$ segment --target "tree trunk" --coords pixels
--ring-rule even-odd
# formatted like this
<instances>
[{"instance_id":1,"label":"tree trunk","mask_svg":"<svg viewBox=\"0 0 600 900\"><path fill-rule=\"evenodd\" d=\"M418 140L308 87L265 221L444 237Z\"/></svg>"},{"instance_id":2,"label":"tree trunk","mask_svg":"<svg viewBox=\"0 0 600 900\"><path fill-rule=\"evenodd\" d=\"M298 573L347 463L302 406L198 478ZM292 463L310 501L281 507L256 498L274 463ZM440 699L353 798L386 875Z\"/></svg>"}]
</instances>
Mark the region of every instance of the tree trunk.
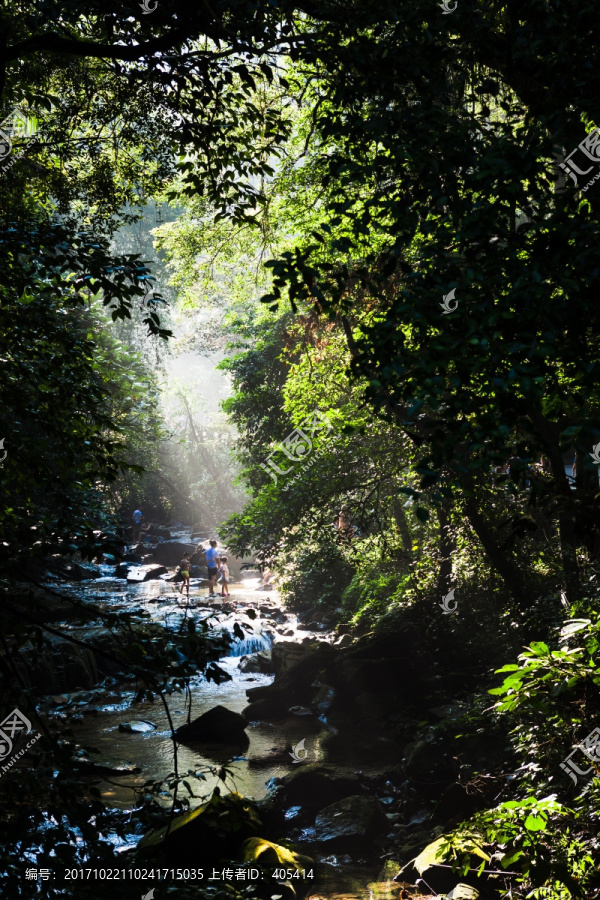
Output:
<instances>
[{"instance_id":1,"label":"tree trunk","mask_svg":"<svg viewBox=\"0 0 600 900\"><path fill-rule=\"evenodd\" d=\"M395 497L393 501L393 512L394 520L398 528L400 535L403 549L410 559L412 555L412 541L405 514L402 502L399 498Z\"/></svg>"},{"instance_id":2,"label":"tree trunk","mask_svg":"<svg viewBox=\"0 0 600 900\"><path fill-rule=\"evenodd\" d=\"M531 420L546 444L546 454L550 460L553 478L557 488L559 536L561 551L561 558L565 579L565 588L569 605L583 598L577 556L578 541L575 532L575 508L570 484L565 471L564 461L559 442L561 430L559 424L546 418L538 411L532 411Z\"/></svg>"},{"instance_id":3,"label":"tree trunk","mask_svg":"<svg viewBox=\"0 0 600 900\"><path fill-rule=\"evenodd\" d=\"M473 496L466 496L464 500L465 509L470 523L481 543L493 567L497 571L516 602L523 607L528 606L528 594L527 589L521 577L518 569L498 543L498 537L479 509Z\"/></svg>"}]
</instances>

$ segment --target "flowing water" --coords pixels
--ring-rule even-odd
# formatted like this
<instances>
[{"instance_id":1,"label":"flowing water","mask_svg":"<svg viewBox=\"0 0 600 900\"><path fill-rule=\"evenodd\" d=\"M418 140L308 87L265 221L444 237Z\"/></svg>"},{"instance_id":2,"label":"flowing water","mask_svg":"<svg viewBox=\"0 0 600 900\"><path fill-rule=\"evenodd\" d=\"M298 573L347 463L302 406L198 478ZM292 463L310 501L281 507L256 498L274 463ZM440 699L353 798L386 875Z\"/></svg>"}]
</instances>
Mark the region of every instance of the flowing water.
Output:
<instances>
[{"instance_id":1,"label":"flowing water","mask_svg":"<svg viewBox=\"0 0 600 900\"><path fill-rule=\"evenodd\" d=\"M254 629L246 638L233 644L230 655L220 660L219 665L231 675L231 680L218 684L199 677L192 680L190 687L192 700L191 719L196 718L218 704L241 713L248 704L246 689L273 682L273 675L240 672L239 665L243 656L270 648L274 639L301 641L312 633L297 630L296 617L287 614L284 625L279 625L259 608L278 598L275 591L257 591L259 580L252 577L231 586L229 602L235 612L222 612L220 600L207 601L205 586L193 578L189 599L194 608L180 608L186 601L175 590L175 586L160 579L125 587L124 581L108 577L70 587L70 592L99 603L106 609L138 611L169 629L177 629L183 617L210 618L211 625L231 631L236 621ZM78 707L62 703L58 697L58 713L67 717L80 745L98 749L104 761L133 764L143 770L138 774L121 777L117 783L111 778L99 786L103 799L115 807L128 808L135 799L135 793L146 780L164 777L173 771L173 745L167 714L161 702L132 704L135 692L119 691L118 695L94 695L93 707L81 700L81 706L94 709L94 714L79 713ZM269 779L287 774L294 766L289 752L295 744L304 739L314 761L323 759L322 739L330 730L314 716L291 715L284 725L253 723L246 728L250 745L227 765L233 774L227 786L258 800L265 796ZM202 751L178 744L178 767L180 771L220 765L230 759L231 748L222 752L216 744L214 751L203 746ZM187 721L188 709L185 694L173 694L167 700L175 728ZM147 733L125 733L118 726L145 720L151 724ZM217 779L208 777L203 792L211 791ZM249 619L243 612L253 608L257 613L257 619ZM276 627L287 632L285 639L275 631ZM278 607L272 609L281 618ZM200 797L191 804L200 805Z\"/></svg>"},{"instance_id":2,"label":"flowing water","mask_svg":"<svg viewBox=\"0 0 600 900\"><path fill-rule=\"evenodd\" d=\"M298 628L296 617L282 610L275 590L258 590L259 579L250 577L230 586L230 599L208 600L205 582L192 578L188 609L176 586L160 578L135 585L113 577L112 567L102 567L105 576L95 580L60 588L64 592L92 602L107 610L128 610L143 619L162 623L166 629L177 629L183 617L210 618L214 627L232 630L235 622L252 626L245 639L232 645L230 654L218 663L232 678L218 685L198 677L191 682L192 720L219 704L239 713L248 705L246 689L271 683L273 676L239 671L242 657L271 647L273 642L329 639L322 631L317 633ZM133 704L134 692L109 689L52 697L48 711L68 720L78 744L101 752L92 758L116 767L126 764L139 770L121 775L107 774L97 786L104 801L111 807L129 809L145 781L163 779L173 771L173 745L168 719L161 701ZM250 745L232 758L230 748L192 748L179 744L177 748L179 773L203 770L207 781L194 782L191 807L197 806L218 782L216 770L225 763L230 772L225 785L257 801L266 795L268 781L295 770L291 749L302 740L311 762L328 760L323 740L333 732L326 723L312 715L298 714L272 724L251 722L246 731ZM330 900L391 900L400 896L401 886L389 880L393 872L382 863L358 863L345 856L323 858L318 877L306 899L323 898ZM174 693L167 699L174 727L187 722L186 696ZM132 733L119 729L120 724L146 722L148 731ZM358 752L362 770L378 771L377 763L371 767L363 752ZM69 629L85 638L87 626ZM342 761L336 752L336 763L352 764L352 754ZM166 789L161 798L169 807L171 795ZM248 609L255 609L256 619L245 616ZM214 767L210 775L205 767Z\"/></svg>"}]
</instances>

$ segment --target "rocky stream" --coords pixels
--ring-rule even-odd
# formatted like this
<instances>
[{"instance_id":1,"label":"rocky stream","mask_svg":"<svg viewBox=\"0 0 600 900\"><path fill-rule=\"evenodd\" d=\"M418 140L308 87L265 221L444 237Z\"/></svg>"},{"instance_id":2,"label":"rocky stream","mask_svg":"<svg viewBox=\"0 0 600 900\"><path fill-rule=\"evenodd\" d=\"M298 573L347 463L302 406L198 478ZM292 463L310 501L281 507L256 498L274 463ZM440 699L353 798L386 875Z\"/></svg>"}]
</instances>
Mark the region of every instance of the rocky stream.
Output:
<instances>
[{"instance_id":1,"label":"rocky stream","mask_svg":"<svg viewBox=\"0 0 600 900\"><path fill-rule=\"evenodd\" d=\"M136 620L174 631L185 617L239 635L218 665L232 677L220 683L195 677L188 692L169 697L169 716L181 739L177 746L179 771L204 770L206 795L220 782L219 767L227 766L226 788L252 800L272 833L315 861L314 878L308 885L307 898L353 898L357 900L438 896L474 898L487 896L465 886L456 894L457 877L438 869L435 889L411 868L399 875L401 866L444 830L442 824L456 810L442 808L454 803L460 813L470 811L452 797L453 769L447 755L436 748L437 737L415 742L419 699L426 695L443 704L428 715L434 721L457 719L461 710L447 705L435 672L419 654L414 635L382 632L355 640L312 613L303 622L283 608L275 588L261 585L260 572L231 559L233 579L230 598L209 598L201 567L193 568L189 599L179 594L174 559L185 545L194 545L189 531L171 535L156 556L129 554L126 564L80 565L45 576L46 588L111 613L125 610ZM62 647L52 659L42 657L28 676L47 686L42 712L68 724L98 780L99 793L107 807L127 812L146 781L164 779L173 769L173 739L167 712L160 702L136 702L134 687L88 650ZM60 625L73 635L101 641L103 626L66 621ZM125 840L114 835L115 847L124 854L139 843L140 834L129 834ZM171 792L164 790L160 801L169 807ZM191 810L203 803L200 796L190 798ZM183 734L190 720L198 733Z\"/></svg>"}]
</instances>

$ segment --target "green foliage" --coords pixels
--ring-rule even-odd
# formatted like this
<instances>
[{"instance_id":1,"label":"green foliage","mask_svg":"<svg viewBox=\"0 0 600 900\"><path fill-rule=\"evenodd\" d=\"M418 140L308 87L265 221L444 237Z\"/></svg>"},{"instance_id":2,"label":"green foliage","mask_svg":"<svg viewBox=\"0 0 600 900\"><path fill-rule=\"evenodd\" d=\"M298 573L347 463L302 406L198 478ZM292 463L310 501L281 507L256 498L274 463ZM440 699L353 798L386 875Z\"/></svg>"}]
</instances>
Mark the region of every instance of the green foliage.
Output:
<instances>
[{"instance_id":1,"label":"green foliage","mask_svg":"<svg viewBox=\"0 0 600 900\"><path fill-rule=\"evenodd\" d=\"M599 645L598 638L600 623L582 619L567 620L560 634L560 638L564 643L560 649L551 650L545 642L534 642L519 656L520 664L505 665L498 673L508 672L501 687L491 689L488 693L504 697L496 704L499 711L510 711L532 709L550 714L552 702L563 694L581 686L586 681L600 685L600 676L597 672L595 661ZM569 648L567 643L577 635L584 640L583 646Z\"/></svg>"},{"instance_id":2,"label":"green foliage","mask_svg":"<svg viewBox=\"0 0 600 900\"><path fill-rule=\"evenodd\" d=\"M408 575L403 576L397 572L386 573L377 569L373 570L366 566L353 576L352 581L344 591L342 597L342 604L344 609L353 614L353 621L357 623L372 623L386 613L395 605L402 600L402 595L410 580Z\"/></svg>"},{"instance_id":3,"label":"green foliage","mask_svg":"<svg viewBox=\"0 0 600 900\"><path fill-rule=\"evenodd\" d=\"M299 610L322 606L329 610L338 610L345 589L354 573L354 567L333 542L307 542L280 554L276 560L277 571L280 573L279 588L282 597L291 608Z\"/></svg>"},{"instance_id":4,"label":"green foliage","mask_svg":"<svg viewBox=\"0 0 600 900\"><path fill-rule=\"evenodd\" d=\"M561 900L586 897L593 883L595 866L593 857L579 835L574 831L572 811L563 806L552 796L540 800L531 796L518 801L507 801L492 809L479 813L451 834L440 838L426 848L414 863L423 870L444 860L451 862L453 869L463 876L476 869L481 876L484 870L516 876L517 883L528 889L527 897L543 897Z\"/></svg>"},{"instance_id":5,"label":"green foliage","mask_svg":"<svg viewBox=\"0 0 600 900\"><path fill-rule=\"evenodd\" d=\"M158 431L156 387L140 359L103 330L103 318L92 310L79 310L46 295L24 294L17 298L5 289L0 307L0 321L7 348L4 352L0 415L0 431L5 439L6 458L2 468L3 489L0 534L2 538L2 560L18 561L20 555L60 553L62 545L80 541L82 546L90 544L92 526L110 511L99 488L115 482L123 470L142 463L149 444L155 440Z\"/></svg>"}]
</instances>

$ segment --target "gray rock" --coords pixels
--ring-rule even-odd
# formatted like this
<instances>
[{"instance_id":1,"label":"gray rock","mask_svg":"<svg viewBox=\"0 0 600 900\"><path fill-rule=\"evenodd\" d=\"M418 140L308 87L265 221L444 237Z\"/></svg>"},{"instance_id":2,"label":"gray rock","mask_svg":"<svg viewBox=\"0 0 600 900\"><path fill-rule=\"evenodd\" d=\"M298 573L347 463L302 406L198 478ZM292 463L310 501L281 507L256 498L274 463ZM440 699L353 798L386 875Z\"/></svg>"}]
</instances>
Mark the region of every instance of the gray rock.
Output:
<instances>
[{"instance_id":1,"label":"gray rock","mask_svg":"<svg viewBox=\"0 0 600 900\"><path fill-rule=\"evenodd\" d=\"M272 649L273 669L277 675L282 675L289 671L293 666L307 655L307 650L299 644L295 642L286 642L275 643ZM292 635L294 631L290 629Z\"/></svg>"},{"instance_id":2,"label":"gray rock","mask_svg":"<svg viewBox=\"0 0 600 900\"><path fill-rule=\"evenodd\" d=\"M353 642L353 638L348 634L343 634L334 642L334 646L339 647L337 648L343 649L349 647Z\"/></svg>"},{"instance_id":3,"label":"gray rock","mask_svg":"<svg viewBox=\"0 0 600 900\"><path fill-rule=\"evenodd\" d=\"M178 740L182 742L191 741L218 743L243 743L247 745L248 739L245 733L248 721L244 716L222 706L218 705L205 713L190 723L179 727L175 733Z\"/></svg>"},{"instance_id":4,"label":"gray rock","mask_svg":"<svg viewBox=\"0 0 600 900\"><path fill-rule=\"evenodd\" d=\"M117 729L121 732L130 733L148 733L156 730L157 726L151 722L143 720L138 720L127 723L120 723Z\"/></svg>"},{"instance_id":5,"label":"gray rock","mask_svg":"<svg viewBox=\"0 0 600 900\"><path fill-rule=\"evenodd\" d=\"M270 653L263 651L254 654L242 657L240 661L239 668L240 672L249 673L272 674L273 668Z\"/></svg>"},{"instance_id":6,"label":"gray rock","mask_svg":"<svg viewBox=\"0 0 600 900\"><path fill-rule=\"evenodd\" d=\"M387 821L378 800L371 796L352 795L336 802L323 809L317 814L315 822L316 830L316 839L331 846L346 846L350 844L363 844L372 840L378 832L383 831L388 827Z\"/></svg>"},{"instance_id":7,"label":"gray rock","mask_svg":"<svg viewBox=\"0 0 600 900\"><path fill-rule=\"evenodd\" d=\"M127 583L139 583L158 578L167 572L167 570L165 566L153 564L155 565L148 565L140 566L130 570L127 575Z\"/></svg>"},{"instance_id":8,"label":"gray rock","mask_svg":"<svg viewBox=\"0 0 600 900\"><path fill-rule=\"evenodd\" d=\"M184 542L177 540L170 540L159 544L153 549L153 556L156 562L168 567L178 565L182 558L184 553L188 552L191 556L196 553L197 548L196 544Z\"/></svg>"}]
</instances>

